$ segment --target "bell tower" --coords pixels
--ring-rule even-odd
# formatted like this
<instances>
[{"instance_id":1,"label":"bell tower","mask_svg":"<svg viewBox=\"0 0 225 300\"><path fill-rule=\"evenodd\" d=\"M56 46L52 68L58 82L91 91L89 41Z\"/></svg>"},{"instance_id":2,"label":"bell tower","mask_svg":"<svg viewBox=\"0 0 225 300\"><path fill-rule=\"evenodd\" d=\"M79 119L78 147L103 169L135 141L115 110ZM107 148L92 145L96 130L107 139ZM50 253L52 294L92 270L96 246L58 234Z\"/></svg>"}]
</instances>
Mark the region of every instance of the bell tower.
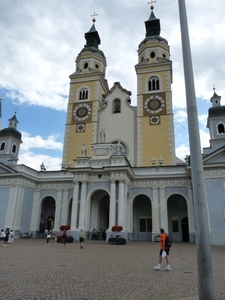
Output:
<instances>
[{"instance_id":1,"label":"bell tower","mask_svg":"<svg viewBox=\"0 0 225 300\"><path fill-rule=\"evenodd\" d=\"M93 18L93 24L90 30L85 34L86 44L76 58L76 70L70 77L70 88L66 122L62 166L63 169L74 166L74 160L78 157L82 156L82 147L85 148L85 156L91 156L91 143L95 143L97 140L98 116L98 111L102 110L105 104L104 102L103 95L109 91L107 80L105 79L106 67L106 59L104 54L98 47L101 42L99 35L95 27L95 18Z\"/></svg>"},{"instance_id":2,"label":"bell tower","mask_svg":"<svg viewBox=\"0 0 225 300\"><path fill-rule=\"evenodd\" d=\"M137 76L137 90L138 94L137 99L137 166L162 165L176 165L174 133L171 84L172 84L172 63L170 59L168 41L160 36L160 20L156 18L153 11L154 7L151 4L151 13L149 19L145 22L146 32L145 38L140 44L138 48L138 63L135 67Z\"/></svg>"}]
</instances>

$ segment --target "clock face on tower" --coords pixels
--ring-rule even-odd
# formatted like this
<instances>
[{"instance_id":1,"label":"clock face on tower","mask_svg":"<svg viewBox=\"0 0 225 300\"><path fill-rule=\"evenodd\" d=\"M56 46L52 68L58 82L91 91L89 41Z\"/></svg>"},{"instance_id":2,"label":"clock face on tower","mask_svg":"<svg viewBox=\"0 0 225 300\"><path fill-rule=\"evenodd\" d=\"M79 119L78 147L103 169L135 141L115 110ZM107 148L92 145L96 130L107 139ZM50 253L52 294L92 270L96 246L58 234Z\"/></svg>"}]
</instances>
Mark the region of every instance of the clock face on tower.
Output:
<instances>
[{"instance_id":1,"label":"clock face on tower","mask_svg":"<svg viewBox=\"0 0 225 300\"><path fill-rule=\"evenodd\" d=\"M74 118L79 121L83 121L89 117L91 113L91 107L87 104L79 104L79 105L75 107L73 114Z\"/></svg>"},{"instance_id":2,"label":"clock face on tower","mask_svg":"<svg viewBox=\"0 0 225 300\"><path fill-rule=\"evenodd\" d=\"M164 106L165 106L165 102L162 97L158 96L149 96L151 97L147 98L144 104L145 110L150 113L158 113L163 110Z\"/></svg>"}]
</instances>

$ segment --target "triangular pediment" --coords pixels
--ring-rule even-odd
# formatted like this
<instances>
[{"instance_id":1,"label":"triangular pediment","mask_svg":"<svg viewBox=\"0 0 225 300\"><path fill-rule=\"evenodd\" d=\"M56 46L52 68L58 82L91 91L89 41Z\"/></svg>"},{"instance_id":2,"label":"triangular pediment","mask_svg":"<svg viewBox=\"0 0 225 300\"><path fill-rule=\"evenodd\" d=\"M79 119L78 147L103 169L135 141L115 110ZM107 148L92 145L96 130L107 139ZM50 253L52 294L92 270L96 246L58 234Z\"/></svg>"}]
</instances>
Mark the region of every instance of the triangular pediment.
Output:
<instances>
[{"instance_id":1,"label":"triangular pediment","mask_svg":"<svg viewBox=\"0 0 225 300\"><path fill-rule=\"evenodd\" d=\"M207 155L203 156L203 163L204 165L208 164L212 164L225 163L225 146L223 146Z\"/></svg>"},{"instance_id":2,"label":"triangular pediment","mask_svg":"<svg viewBox=\"0 0 225 300\"><path fill-rule=\"evenodd\" d=\"M7 166L4 164L0 162L0 174L15 173L17 172L12 168L8 166Z\"/></svg>"}]
</instances>

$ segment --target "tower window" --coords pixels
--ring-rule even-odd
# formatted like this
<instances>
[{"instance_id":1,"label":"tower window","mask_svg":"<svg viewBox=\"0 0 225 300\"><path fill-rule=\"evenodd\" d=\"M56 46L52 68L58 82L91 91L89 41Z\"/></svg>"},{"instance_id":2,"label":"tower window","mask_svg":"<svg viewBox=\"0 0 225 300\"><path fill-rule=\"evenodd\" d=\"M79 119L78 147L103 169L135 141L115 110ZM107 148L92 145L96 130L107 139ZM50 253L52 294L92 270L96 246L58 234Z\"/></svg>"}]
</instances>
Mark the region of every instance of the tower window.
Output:
<instances>
[{"instance_id":1,"label":"tower window","mask_svg":"<svg viewBox=\"0 0 225 300\"><path fill-rule=\"evenodd\" d=\"M155 52L151 52L150 56L152 57L150 58L154 58L155 56Z\"/></svg>"},{"instance_id":2,"label":"tower window","mask_svg":"<svg viewBox=\"0 0 225 300\"><path fill-rule=\"evenodd\" d=\"M121 111L121 104L119 99L115 99L113 103L113 113L120 113Z\"/></svg>"},{"instance_id":3,"label":"tower window","mask_svg":"<svg viewBox=\"0 0 225 300\"><path fill-rule=\"evenodd\" d=\"M159 84L159 78L155 76L154 76L150 78L148 82L148 90L151 91L158 90L160 89Z\"/></svg>"},{"instance_id":4,"label":"tower window","mask_svg":"<svg viewBox=\"0 0 225 300\"><path fill-rule=\"evenodd\" d=\"M87 61L84 65L84 69L87 69L88 68L88 64Z\"/></svg>"},{"instance_id":5,"label":"tower window","mask_svg":"<svg viewBox=\"0 0 225 300\"><path fill-rule=\"evenodd\" d=\"M218 133L220 134L224 134L225 132L224 125L223 124L219 124L217 128L218 128Z\"/></svg>"},{"instance_id":6,"label":"tower window","mask_svg":"<svg viewBox=\"0 0 225 300\"><path fill-rule=\"evenodd\" d=\"M4 150L5 148L5 143L4 141L1 145L0 150Z\"/></svg>"},{"instance_id":7,"label":"tower window","mask_svg":"<svg viewBox=\"0 0 225 300\"><path fill-rule=\"evenodd\" d=\"M12 148L12 152L15 153L16 153L16 145L13 145Z\"/></svg>"},{"instance_id":8,"label":"tower window","mask_svg":"<svg viewBox=\"0 0 225 300\"><path fill-rule=\"evenodd\" d=\"M86 88L82 88L79 93L79 100L89 99L88 98L88 89Z\"/></svg>"}]
</instances>

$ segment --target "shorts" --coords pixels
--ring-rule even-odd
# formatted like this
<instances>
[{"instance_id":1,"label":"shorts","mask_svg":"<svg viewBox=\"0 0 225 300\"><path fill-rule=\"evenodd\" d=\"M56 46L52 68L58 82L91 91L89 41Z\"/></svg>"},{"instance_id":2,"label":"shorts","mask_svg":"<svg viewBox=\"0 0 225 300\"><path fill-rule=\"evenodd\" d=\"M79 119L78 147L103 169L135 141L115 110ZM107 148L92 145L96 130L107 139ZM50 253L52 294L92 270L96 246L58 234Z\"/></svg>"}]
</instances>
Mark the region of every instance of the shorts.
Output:
<instances>
[{"instance_id":1,"label":"shorts","mask_svg":"<svg viewBox=\"0 0 225 300\"><path fill-rule=\"evenodd\" d=\"M170 249L165 249L166 254L167 254L168 257L169 255L169 253ZM160 249L159 255L162 256L162 253L164 250Z\"/></svg>"},{"instance_id":2,"label":"shorts","mask_svg":"<svg viewBox=\"0 0 225 300\"><path fill-rule=\"evenodd\" d=\"M84 242L84 238L82 237L80 237L79 240L80 242Z\"/></svg>"}]
</instances>

